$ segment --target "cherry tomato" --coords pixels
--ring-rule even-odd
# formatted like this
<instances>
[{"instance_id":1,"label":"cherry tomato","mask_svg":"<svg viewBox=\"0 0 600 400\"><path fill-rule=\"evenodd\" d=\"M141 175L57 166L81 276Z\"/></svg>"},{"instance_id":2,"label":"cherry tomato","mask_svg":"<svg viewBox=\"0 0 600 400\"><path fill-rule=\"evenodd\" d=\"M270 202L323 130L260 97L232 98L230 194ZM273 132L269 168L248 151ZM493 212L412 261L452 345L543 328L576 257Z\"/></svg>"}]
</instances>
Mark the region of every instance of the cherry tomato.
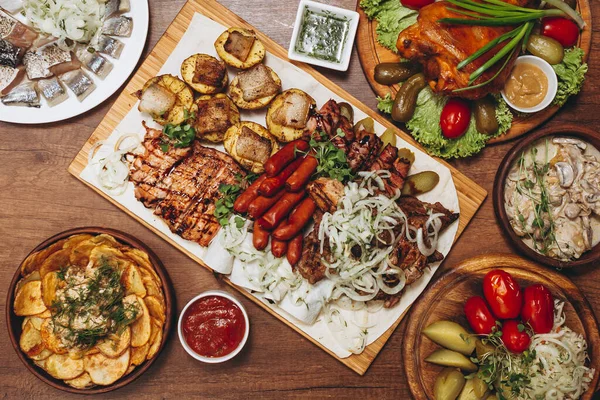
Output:
<instances>
[{"instance_id":1,"label":"cherry tomato","mask_svg":"<svg viewBox=\"0 0 600 400\"><path fill-rule=\"evenodd\" d=\"M522 296L519 284L513 278L510 274L502 270L492 270L485 275L483 283L483 289L484 295L494 315L500 319L513 319L519 316L522 306Z\"/></svg>"},{"instance_id":2,"label":"cherry tomato","mask_svg":"<svg viewBox=\"0 0 600 400\"><path fill-rule=\"evenodd\" d=\"M467 300L464 307L464 311L467 319L471 327L476 334L487 334L491 333L496 325L496 320L489 309L488 305L482 297L478 296L473 296Z\"/></svg>"},{"instance_id":3,"label":"cherry tomato","mask_svg":"<svg viewBox=\"0 0 600 400\"><path fill-rule=\"evenodd\" d=\"M539 284L526 287L523 296L523 306L521 314L523 322L530 324L536 334L543 334L548 333L552 330L554 322L554 302L553 297L549 290L544 286Z\"/></svg>"},{"instance_id":4,"label":"cherry tomato","mask_svg":"<svg viewBox=\"0 0 600 400\"><path fill-rule=\"evenodd\" d=\"M401 4L405 7L412 9L419 9L423 7L431 4L435 2L435 0L401 0Z\"/></svg>"},{"instance_id":5,"label":"cherry tomato","mask_svg":"<svg viewBox=\"0 0 600 400\"><path fill-rule=\"evenodd\" d=\"M466 100L458 98L452 98L447 102L442 111L440 118L440 125L442 130L443 136L449 139L457 138L461 136L465 133L469 126L471 118L471 109L470 105Z\"/></svg>"},{"instance_id":6,"label":"cherry tomato","mask_svg":"<svg viewBox=\"0 0 600 400\"><path fill-rule=\"evenodd\" d=\"M580 33L579 28L576 23L569 19L562 17L549 17L542 19L542 35L555 39L566 48L574 46L576 43Z\"/></svg>"},{"instance_id":7,"label":"cherry tomato","mask_svg":"<svg viewBox=\"0 0 600 400\"><path fill-rule=\"evenodd\" d=\"M531 339L523 324L516 320L508 320L503 323L501 339L508 350L518 354L528 349L531 341Z\"/></svg>"}]
</instances>

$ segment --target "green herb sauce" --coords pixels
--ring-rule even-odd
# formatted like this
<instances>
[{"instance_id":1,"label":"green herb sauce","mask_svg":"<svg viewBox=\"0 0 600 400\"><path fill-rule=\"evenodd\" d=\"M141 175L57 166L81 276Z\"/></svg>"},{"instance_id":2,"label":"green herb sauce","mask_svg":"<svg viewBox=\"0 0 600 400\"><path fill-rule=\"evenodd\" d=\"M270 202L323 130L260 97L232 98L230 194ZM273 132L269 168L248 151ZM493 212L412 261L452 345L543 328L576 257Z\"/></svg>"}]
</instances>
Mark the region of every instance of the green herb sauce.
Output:
<instances>
[{"instance_id":1,"label":"green herb sauce","mask_svg":"<svg viewBox=\"0 0 600 400\"><path fill-rule=\"evenodd\" d=\"M317 59L338 63L342 62L342 55L349 30L350 23L347 18L337 16L327 11L320 13L313 11L306 7L304 13L301 28L295 46L295 51Z\"/></svg>"}]
</instances>

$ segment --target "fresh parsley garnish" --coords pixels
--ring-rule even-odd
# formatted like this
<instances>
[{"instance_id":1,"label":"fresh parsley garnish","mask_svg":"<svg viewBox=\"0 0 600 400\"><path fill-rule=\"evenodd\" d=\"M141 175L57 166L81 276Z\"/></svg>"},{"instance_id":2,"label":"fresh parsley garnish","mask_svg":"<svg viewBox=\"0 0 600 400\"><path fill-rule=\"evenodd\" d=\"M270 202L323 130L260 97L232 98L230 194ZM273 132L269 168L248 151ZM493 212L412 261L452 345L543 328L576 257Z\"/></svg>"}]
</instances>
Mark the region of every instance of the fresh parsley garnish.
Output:
<instances>
[{"instance_id":1,"label":"fresh parsley garnish","mask_svg":"<svg viewBox=\"0 0 600 400\"><path fill-rule=\"evenodd\" d=\"M344 183L354 178L353 174L344 151L336 147L331 141L338 137L344 138L345 134L341 129L337 129L336 136L326 141L327 135L323 132L319 133L323 141L318 141L313 138L310 139L309 144L311 148L308 152L316 158L318 162L318 166L313 178L324 177L332 178Z\"/></svg>"},{"instance_id":2,"label":"fresh parsley garnish","mask_svg":"<svg viewBox=\"0 0 600 400\"><path fill-rule=\"evenodd\" d=\"M184 111L184 118L185 122L177 125L172 124L168 124L163 127L163 137L161 141L160 147L163 152L167 152L171 145L176 148L182 148L190 146L193 142L196 136L196 132L190 121L194 120L196 116L195 113L190 113L186 108Z\"/></svg>"},{"instance_id":3,"label":"fresh parsley garnish","mask_svg":"<svg viewBox=\"0 0 600 400\"><path fill-rule=\"evenodd\" d=\"M241 185L224 184L219 185L219 191L224 196L216 201L214 214L221 226L225 226L228 225L230 217L233 212L233 206L235 201L242 191ZM235 222L237 227L241 228L244 222L241 217L236 217Z\"/></svg>"}]
</instances>

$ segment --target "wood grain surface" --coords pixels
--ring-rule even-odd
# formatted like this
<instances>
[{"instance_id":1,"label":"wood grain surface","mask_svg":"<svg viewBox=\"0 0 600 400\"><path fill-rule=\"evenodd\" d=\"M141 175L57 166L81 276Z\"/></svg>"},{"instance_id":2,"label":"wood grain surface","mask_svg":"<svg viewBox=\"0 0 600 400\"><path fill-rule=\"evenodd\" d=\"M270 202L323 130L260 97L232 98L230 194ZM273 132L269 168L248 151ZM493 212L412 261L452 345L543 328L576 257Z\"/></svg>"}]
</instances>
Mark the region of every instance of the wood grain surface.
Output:
<instances>
[{"instance_id":1,"label":"wood grain surface","mask_svg":"<svg viewBox=\"0 0 600 400\"><path fill-rule=\"evenodd\" d=\"M78 181L67 172L67 167L116 100L117 94L86 115L64 122L39 126L24 126L0 123L0 259L0 301L4 303L10 278L25 255L42 240L56 233L73 227L98 225L116 228L134 235L151 247L167 267L176 293L176 305L178 311L200 291L218 288L237 293L206 270L200 268L189 258ZM189 398L380 398L411 399L402 362L403 322L366 374L362 378L246 300L242 299L252 321L252 332L245 350L229 363L218 365L201 364L187 355L174 336L168 342L158 362L134 383L111 394L94 396L101 399L124 398L156 399ZM286 48L291 37L298 0L220 0L222 4ZM504 237L494 217L490 195L457 243L437 276L467 257L493 252L515 252ZM77 398L50 388L31 375L19 361L3 328L0 341L0 399L16 399ZM600 123L600 51L600 42L593 42L589 60L590 70L583 92L546 124L574 122L595 129ZM504 155L514 142L487 148L473 159L452 161L451 164L491 193L494 176ZM364 77L355 51L347 73L318 70L373 109L376 105L375 96ZM151 15L149 36L144 55L146 57L184 4L185 0L150 0ZM600 270L589 268L565 273L586 296L595 311L600 309ZM352 9L356 8L356 0L327 0L326 3ZM600 2L592 2L592 15L600 15Z\"/></svg>"},{"instance_id":2,"label":"wood grain surface","mask_svg":"<svg viewBox=\"0 0 600 400\"><path fill-rule=\"evenodd\" d=\"M383 97L391 91L394 96L401 86L395 84L391 87L380 84L375 81L374 74L375 66L383 62L395 62L399 61L399 56L378 43L376 31L377 21L369 20L361 8L357 4L357 10L360 16L360 22L356 40L356 46L361 65L368 81L372 88L379 96ZM539 112L530 114L515 115L510 129L503 135L489 140L488 144L495 144L509 141L524 135L542 124L561 109L557 106L551 106ZM591 46L593 25L590 4L589 0L577 0L577 9L587 24L579 36L577 45L585 51L584 59L588 59Z\"/></svg>"},{"instance_id":3,"label":"wood grain surface","mask_svg":"<svg viewBox=\"0 0 600 400\"><path fill-rule=\"evenodd\" d=\"M227 27L239 26L255 31L268 52L287 61L287 51L235 14L214 0L192 0L187 2L151 53L139 68L107 114L69 166L69 171L104 197L135 218L183 252L203 266L210 269L202 260L151 225L145 222L131 211L124 207L100 190L79 177L88 164L89 152L96 142L107 139L136 103L132 99L131 94L143 86L146 81L156 75L186 31L195 13L199 13ZM361 375L365 373L405 314L399 317L385 333L367 347L362 353L341 359L312 337L272 310L263 302L240 288L242 294L338 360ZM460 210L459 225L455 240L458 238L477 211L487 195L483 189L458 171L450 166L453 180L457 190ZM366 106L361 104L347 92L327 79L317 71L304 63L294 63L301 69L315 77L315 79L355 107L361 110L388 128L394 128L391 123ZM403 139L415 143L409 135L397 130L397 134L402 135ZM225 281L235 287L226 277Z\"/></svg>"}]
</instances>

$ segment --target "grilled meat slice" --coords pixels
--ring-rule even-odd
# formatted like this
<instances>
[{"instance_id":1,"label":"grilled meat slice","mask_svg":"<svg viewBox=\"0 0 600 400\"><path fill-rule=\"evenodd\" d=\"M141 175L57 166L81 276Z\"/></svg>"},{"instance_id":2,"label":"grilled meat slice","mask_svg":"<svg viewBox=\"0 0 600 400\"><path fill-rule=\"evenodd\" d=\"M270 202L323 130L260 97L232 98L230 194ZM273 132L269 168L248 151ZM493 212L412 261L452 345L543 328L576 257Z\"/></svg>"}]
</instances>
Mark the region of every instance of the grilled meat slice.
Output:
<instances>
[{"instance_id":1,"label":"grilled meat slice","mask_svg":"<svg viewBox=\"0 0 600 400\"><path fill-rule=\"evenodd\" d=\"M415 227L418 228L422 227L429 216L429 211L444 214L440 218L442 225L440 229L440 232L444 231L450 224L458 219L459 215L458 213L454 213L444 207L441 203L437 202L432 204L430 203L423 202L415 197L411 196L402 196L398 201L400 208L404 211L408 218L410 224Z\"/></svg>"},{"instance_id":2,"label":"grilled meat slice","mask_svg":"<svg viewBox=\"0 0 600 400\"><path fill-rule=\"evenodd\" d=\"M456 89L468 87L469 75L490 59L503 47L504 43L499 44L490 51L460 70L457 69L457 65L485 45L499 36L514 28L510 26L489 27L443 24L437 21L442 18L470 18L448 10L447 7L454 7L448 1L439 1L424 7L420 9L417 23L402 31L398 37L397 44L398 52L401 57L419 62L423 67L424 74L434 92L450 96L456 96L472 99L479 99L490 93L497 93L502 89L509 75L518 52L513 57L506 67L491 83L480 88L456 93L452 91ZM477 79L474 84L482 83L492 78L499 71L502 61L488 70ZM520 5L528 4L528 0L508 1Z\"/></svg>"},{"instance_id":3,"label":"grilled meat slice","mask_svg":"<svg viewBox=\"0 0 600 400\"><path fill-rule=\"evenodd\" d=\"M371 171L384 170L390 170L394 162L398 156L398 148L388 143L383 149L379 155L370 168Z\"/></svg>"},{"instance_id":4,"label":"grilled meat slice","mask_svg":"<svg viewBox=\"0 0 600 400\"><path fill-rule=\"evenodd\" d=\"M312 106L309 112L309 118L307 122L303 137L307 140L312 138L318 141L329 140L337 147L347 152L349 144L355 140L355 137L352 124L346 117L341 114L340 106L335 100L331 99L320 108L319 112ZM338 128L344 132L344 137L336 136ZM325 133L325 137L321 137L321 133Z\"/></svg>"},{"instance_id":5,"label":"grilled meat slice","mask_svg":"<svg viewBox=\"0 0 600 400\"><path fill-rule=\"evenodd\" d=\"M304 239L303 249L300 261L296 264L295 268L300 274L312 284L322 280L325 276L326 267L322 262L323 259L331 259L331 252L327 243L324 244L323 252L321 254L320 243L318 238L319 228L323 215L320 211L316 211L314 217L315 221L314 228Z\"/></svg>"},{"instance_id":6,"label":"grilled meat slice","mask_svg":"<svg viewBox=\"0 0 600 400\"><path fill-rule=\"evenodd\" d=\"M337 208L337 205L339 201L344 194L344 185L339 181L334 179L321 177L311 182L307 186L308 195L313 199L320 210L324 212L334 213Z\"/></svg>"},{"instance_id":7,"label":"grilled meat slice","mask_svg":"<svg viewBox=\"0 0 600 400\"><path fill-rule=\"evenodd\" d=\"M376 135L365 130L361 130L356 136L356 140L351 143L347 155L347 159L350 167L353 172L369 170L377 158L383 143L381 139Z\"/></svg>"}]
</instances>

